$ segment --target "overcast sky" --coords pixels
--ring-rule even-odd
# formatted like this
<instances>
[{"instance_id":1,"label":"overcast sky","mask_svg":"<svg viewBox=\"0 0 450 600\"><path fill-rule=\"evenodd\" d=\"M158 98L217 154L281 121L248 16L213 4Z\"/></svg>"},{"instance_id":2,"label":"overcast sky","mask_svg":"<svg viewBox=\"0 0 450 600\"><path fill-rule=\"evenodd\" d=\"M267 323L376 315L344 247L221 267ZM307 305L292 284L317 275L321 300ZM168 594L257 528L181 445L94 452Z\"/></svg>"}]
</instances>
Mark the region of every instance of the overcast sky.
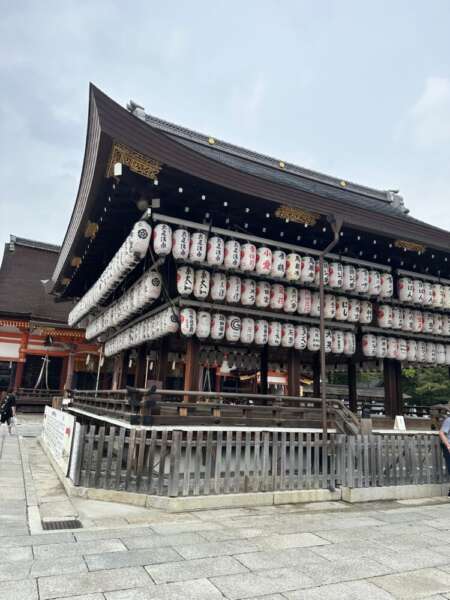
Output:
<instances>
[{"instance_id":1,"label":"overcast sky","mask_svg":"<svg viewBox=\"0 0 450 600\"><path fill-rule=\"evenodd\" d=\"M450 230L450 2L446 0L407 0L363 2L359 0L312 0L142 1L120 2L45 0L41 2L0 0L1 11L0 30L0 245L12 234L54 243L62 242L76 196L84 149L90 80L123 106L132 97L150 113L228 141L342 178L382 189L399 189L414 216Z\"/></svg>"}]
</instances>

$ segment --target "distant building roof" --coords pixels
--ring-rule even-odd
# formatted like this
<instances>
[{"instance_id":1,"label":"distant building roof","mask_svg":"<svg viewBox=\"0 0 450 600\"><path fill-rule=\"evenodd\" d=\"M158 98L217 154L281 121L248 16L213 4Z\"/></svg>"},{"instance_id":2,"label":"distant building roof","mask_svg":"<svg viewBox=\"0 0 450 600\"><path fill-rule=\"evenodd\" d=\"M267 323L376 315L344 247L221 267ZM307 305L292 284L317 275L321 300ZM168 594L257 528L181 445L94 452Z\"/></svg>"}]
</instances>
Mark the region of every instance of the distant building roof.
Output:
<instances>
[{"instance_id":1,"label":"distant building roof","mask_svg":"<svg viewBox=\"0 0 450 600\"><path fill-rule=\"evenodd\" d=\"M70 302L56 303L53 297L47 293L46 284L50 279L56 264L60 247L54 245L26 239L10 235L10 242L5 244L4 254L0 270L0 316L8 316L27 317L31 319L51 322L63 325L67 323L67 316L72 306Z\"/></svg>"}]
</instances>

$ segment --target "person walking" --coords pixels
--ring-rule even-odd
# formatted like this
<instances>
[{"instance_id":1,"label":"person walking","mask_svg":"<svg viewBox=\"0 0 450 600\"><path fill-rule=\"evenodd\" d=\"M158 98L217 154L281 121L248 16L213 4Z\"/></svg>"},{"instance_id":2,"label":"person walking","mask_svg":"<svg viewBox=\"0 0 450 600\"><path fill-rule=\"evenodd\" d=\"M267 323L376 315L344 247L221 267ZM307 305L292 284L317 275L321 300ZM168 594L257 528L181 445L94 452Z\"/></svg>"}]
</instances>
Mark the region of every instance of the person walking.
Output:
<instances>
[{"instance_id":1,"label":"person walking","mask_svg":"<svg viewBox=\"0 0 450 600\"><path fill-rule=\"evenodd\" d=\"M8 429L9 434L11 434L11 420L15 417L16 411L16 400L12 388L9 388L4 397L1 404L0 409L0 424L7 423Z\"/></svg>"}]
</instances>

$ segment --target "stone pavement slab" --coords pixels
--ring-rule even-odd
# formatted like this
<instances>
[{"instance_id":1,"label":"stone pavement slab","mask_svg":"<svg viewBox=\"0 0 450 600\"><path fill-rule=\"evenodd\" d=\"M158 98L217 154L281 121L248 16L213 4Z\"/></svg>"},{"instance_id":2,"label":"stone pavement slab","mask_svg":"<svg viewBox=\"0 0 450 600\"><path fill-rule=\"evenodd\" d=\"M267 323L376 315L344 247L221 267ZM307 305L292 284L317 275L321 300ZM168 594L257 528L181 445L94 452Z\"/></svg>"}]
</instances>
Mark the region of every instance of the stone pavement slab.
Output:
<instances>
[{"instance_id":1,"label":"stone pavement slab","mask_svg":"<svg viewBox=\"0 0 450 600\"><path fill-rule=\"evenodd\" d=\"M105 596L101 593L94 593L96 594L79 595L75 596L71 596L64 600L105 600ZM54 599L57 600L61 600L61 597Z\"/></svg>"},{"instance_id":2,"label":"stone pavement slab","mask_svg":"<svg viewBox=\"0 0 450 600\"><path fill-rule=\"evenodd\" d=\"M109 552L122 551L127 550L121 540L113 539L111 540L99 540L84 542L64 544L57 544L39 545L34 548L35 557L42 559L50 559L65 555L64 556L97 554L101 552Z\"/></svg>"},{"instance_id":3,"label":"stone pavement slab","mask_svg":"<svg viewBox=\"0 0 450 600\"><path fill-rule=\"evenodd\" d=\"M292 592L287 592L284 597L290 600L390 600L394 597L384 590L371 583L363 581L355 581L347 583L342 583L322 586L306 590L299 590Z\"/></svg>"},{"instance_id":4,"label":"stone pavement slab","mask_svg":"<svg viewBox=\"0 0 450 600\"><path fill-rule=\"evenodd\" d=\"M130 537L121 537L122 541L128 549L157 548L172 546L195 544L200 544L205 542L205 539L200 534L194 533L185 533L170 535L158 535L152 534L145 536L132 537L132 530L129 534Z\"/></svg>"},{"instance_id":5,"label":"stone pavement slab","mask_svg":"<svg viewBox=\"0 0 450 600\"><path fill-rule=\"evenodd\" d=\"M106 600L218 600L224 598L217 588L206 579L199 579L194 581L178 582L131 590L125 590L106 593Z\"/></svg>"},{"instance_id":6,"label":"stone pavement slab","mask_svg":"<svg viewBox=\"0 0 450 600\"><path fill-rule=\"evenodd\" d=\"M18 581L3 582L0 586L0 600L39 600L36 580L30 579L25 579Z\"/></svg>"},{"instance_id":7,"label":"stone pavement slab","mask_svg":"<svg viewBox=\"0 0 450 600\"><path fill-rule=\"evenodd\" d=\"M195 544L174 546L175 550L184 558L188 560L200 558L215 557L238 554L246 552L255 552L260 549L259 542L251 539L250 540L245 539L241 540L228 540L220 542L207 542Z\"/></svg>"},{"instance_id":8,"label":"stone pavement slab","mask_svg":"<svg viewBox=\"0 0 450 600\"><path fill-rule=\"evenodd\" d=\"M113 526L112 528L104 528L103 525L101 529L83 530L78 530L74 532L75 539L78 541L86 541L106 539L120 539L126 537L134 537L154 535L152 530L148 527L125 527L117 528Z\"/></svg>"},{"instance_id":9,"label":"stone pavement slab","mask_svg":"<svg viewBox=\"0 0 450 600\"><path fill-rule=\"evenodd\" d=\"M238 560L250 570L254 571L258 570L282 568L287 567L310 566L314 564L321 565L323 569L328 566L328 561L322 557L304 548L290 548L282 551L276 550L255 552L235 555Z\"/></svg>"},{"instance_id":10,"label":"stone pavement slab","mask_svg":"<svg viewBox=\"0 0 450 600\"><path fill-rule=\"evenodd\" d=\"M172 548L164 547L163 548L153 549L132 550L123 552L110 552L85 556L86 563L90 571L94 571L104 569L110 569L126 567L151 565L155 564L164 563L175 562L183 560L182 556Z\"/></svg>"},{"instance_id":11,"label":"stone pavement slab","mask_svg":"<svg viewBox=\"0 0 450 600\"><path fill-rule=\"evenodd\" d=\"M52 576L66 574L73 574L87 572L87 566L82 556L61 556L57 558L35 560L31 565L30 572L30 577L37 577Z\"/></svg>"},{"instance_id":12,"label":"stone pavement slab","mask_svg":"<svg viewBox=\"0 0 450 600\"><path fill-rule=\"evenodd\" d=\"M375 584L399 599L411 599L420 598L437 594L443 594L450 591L450 574L446 573L441 570L430 568L383 576L370 580Z\"/></svg>"},{"instance_id":13,"label":"stone pavement slab","mask_svg":"<svg viewBox=\"0 0 450 600\"><path fill-rule=\"evenodd\" d=\"M207 578L223 575L231 575L248 571L240 562L233 558L228 556L223 556L219 561L215 558L206 558L152 566L147 566L146 569L153 581L157 584L196 579Z\"/></svg>"},{"instance_id":14,"label":"stone pavement slab","mask_svg":"<svg viewBox=\"0 0 450 600\"><path fill-rule=\"evenodd\" d=\"M66 544L75 542L74 536L68 532L56 532L54 533L49 533L33 535L29 535L11 536L2 538L0 546L3 548L21 546L35 546L52 544Z\"/></svg>"}]
</instances>

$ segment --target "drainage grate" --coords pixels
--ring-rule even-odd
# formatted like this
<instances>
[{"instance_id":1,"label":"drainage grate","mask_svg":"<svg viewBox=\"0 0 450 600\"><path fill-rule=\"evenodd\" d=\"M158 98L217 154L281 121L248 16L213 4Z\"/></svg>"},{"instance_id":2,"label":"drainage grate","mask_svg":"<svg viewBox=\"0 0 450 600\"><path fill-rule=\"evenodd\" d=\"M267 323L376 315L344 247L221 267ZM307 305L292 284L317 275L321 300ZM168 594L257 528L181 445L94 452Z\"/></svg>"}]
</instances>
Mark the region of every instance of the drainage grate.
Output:
<instances>
[{"instance_id":1,"label":"drainage grate","mask_svg":"<svg viewBox=\"0 0 450 600\"><path fill-rule=\"evenodd\" d=\"M56 521L41 520L42 524L43 530L54 530L71 529L75 529L82 528L82 523L77 519L67 519L63 520L54 520Z\"/></svg>"}]
</instances>

